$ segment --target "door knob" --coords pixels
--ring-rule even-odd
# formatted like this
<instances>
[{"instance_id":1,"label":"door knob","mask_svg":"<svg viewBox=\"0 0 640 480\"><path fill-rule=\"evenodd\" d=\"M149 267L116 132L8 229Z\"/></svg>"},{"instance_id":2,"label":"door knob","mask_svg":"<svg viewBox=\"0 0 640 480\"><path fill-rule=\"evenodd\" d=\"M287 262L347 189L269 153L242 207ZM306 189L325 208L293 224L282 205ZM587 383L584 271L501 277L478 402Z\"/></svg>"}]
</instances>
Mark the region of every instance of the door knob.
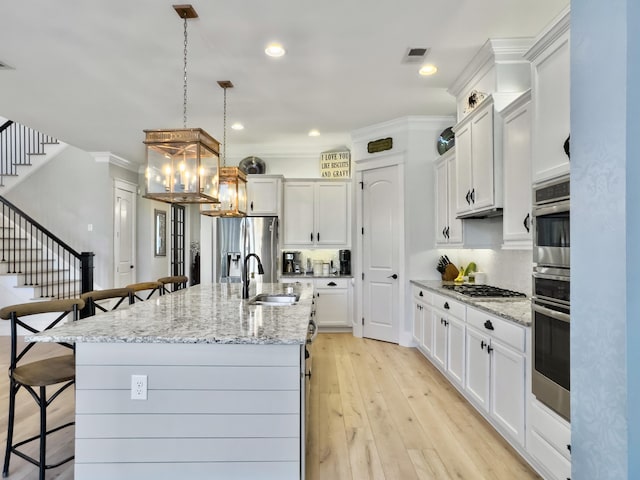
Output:
<instances>
[{"instance_id":1,"label":"door knob","mask_svg":"<svg viewBox=\"0 0 640 480\"><path fill-rule=\"evenodd\" d=\"M133 269L135 267L132 265L130 265L130 269Z\"/></svg>"},{"instance_id":2,"label":"door knob","mask_svg":"<svg viewBox=\"0 0 640 480\"><path fill-rule=\"evenodd\" d=\"M398 275L396 274L394 274L387 277L388 278L393 278L394 280L398 278Z\"/></svg>"}]
</instances>

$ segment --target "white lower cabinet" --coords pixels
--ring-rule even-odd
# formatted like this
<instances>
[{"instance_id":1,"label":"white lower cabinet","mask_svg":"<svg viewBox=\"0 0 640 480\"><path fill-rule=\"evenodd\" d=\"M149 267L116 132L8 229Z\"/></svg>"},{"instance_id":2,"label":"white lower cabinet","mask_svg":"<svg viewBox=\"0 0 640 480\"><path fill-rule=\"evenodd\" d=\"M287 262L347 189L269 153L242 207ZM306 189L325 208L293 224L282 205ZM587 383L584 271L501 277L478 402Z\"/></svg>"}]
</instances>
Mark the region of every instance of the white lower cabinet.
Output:
<instances>
[{"instance_id":1,"label":"white lower cabinet","mask_svg":"<svg viewBox=\"0 0 640 480\"><path fill-rule=\"evenodd\" d=\"M427 356L431 356L433 343L433 323L431 303L432 303L432 294L420 287L414 286L413 289L413 329L412 333L413 339L417 347Z\"/></svg>"},{"instance_id":2,"label":"white lower cabinet","mask_svg":"<svg viewBox=\"0 0 640 480\"><path fill-rule=\"evenodd\" d=\"M520 445L524 447L525 437L525 393L526 383L525 328L473 308L467 307L466 371L465 392L481 411L488 415L504 433L508 435Z\"/></svg>"},{"instance_id":3,"label":"white lower cabinet","mask_svg":"<svg viewBox=\"0 0 640 480\"><path fill-rule=\"evenodd\" d=\"M316 308L316 320L319 327L352 327L351 312L350 279L335 279L323 278L314 280Z\"/></svg>"},{"instance_id":4,"label":"white lower cabinet","mask_svg":"<svg viewBox=\"0 0 640 480\"><path fill-rule=\"evenodd\" d=\"M433 338L432 360L450 379L455 385L462 389L464 385L465 363L465 305L434 293L432 306Z\"/></svg>"},{"instance_id":5,"label":"white lower cabinet","mask_svg":"<svg viewBox=\"0 0 640 480\"><path fill-rule=\"evenodd\" d=\"M337 278L323 277L319 278L307 277L280 277L280 283L294 283L298 282L307 283L313 283L314 287L314 296L316 320L318 327L323 328L334 328L338 329L351 328L353 312L352 303L352 291L351 278Z\"/></svg>"}]
</instances>

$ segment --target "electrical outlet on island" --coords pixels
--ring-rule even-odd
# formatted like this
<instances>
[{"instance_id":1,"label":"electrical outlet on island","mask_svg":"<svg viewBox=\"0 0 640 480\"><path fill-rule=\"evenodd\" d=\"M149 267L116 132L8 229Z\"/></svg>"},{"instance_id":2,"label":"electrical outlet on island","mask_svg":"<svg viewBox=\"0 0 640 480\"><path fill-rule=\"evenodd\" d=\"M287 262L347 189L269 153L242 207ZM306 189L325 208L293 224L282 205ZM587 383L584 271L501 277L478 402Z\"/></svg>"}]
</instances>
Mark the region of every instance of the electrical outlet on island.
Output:
<instances>
[{"instance_id":1,"label":"electrical outlet on island","mask_svg":"<svg viewBox=\"0 0 640 480\"><path fill-rule=\"evenodd\" d=\"M131 400L147 400L147 375L131 375Z\"/></svg>"}]
</instances>

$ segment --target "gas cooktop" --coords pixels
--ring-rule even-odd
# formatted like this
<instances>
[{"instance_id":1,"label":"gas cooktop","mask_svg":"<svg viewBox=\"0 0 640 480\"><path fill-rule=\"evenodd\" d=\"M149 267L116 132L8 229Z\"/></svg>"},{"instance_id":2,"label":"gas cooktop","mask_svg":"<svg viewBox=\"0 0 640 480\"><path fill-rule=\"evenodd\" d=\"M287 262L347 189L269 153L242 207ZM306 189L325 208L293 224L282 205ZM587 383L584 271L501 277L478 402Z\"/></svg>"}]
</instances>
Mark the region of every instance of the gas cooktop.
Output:
<instances>
[{"instance_id":1,"label":"gas cooktop","mask_svg":"<svg viewBox=\"0 0 640 480\"><path fill-rule=\"evenodd\" d=\"M487 285L464 284L460 285L443 285L442 287L460 294L472 297L527 297L524 293Z\"/></svg>"}]
</instances>

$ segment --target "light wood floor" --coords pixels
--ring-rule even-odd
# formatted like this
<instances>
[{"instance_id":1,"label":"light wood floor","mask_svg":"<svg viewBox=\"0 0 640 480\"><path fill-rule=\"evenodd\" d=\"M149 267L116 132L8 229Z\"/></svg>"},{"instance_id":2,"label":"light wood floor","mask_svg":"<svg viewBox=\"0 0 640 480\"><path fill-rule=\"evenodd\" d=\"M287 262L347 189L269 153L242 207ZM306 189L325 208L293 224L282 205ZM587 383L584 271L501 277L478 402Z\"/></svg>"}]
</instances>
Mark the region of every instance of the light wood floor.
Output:
<instances>
[{"instance_id":1,"label":"light wood floor","mask_svg":"<svg viewBox=\"0 0 640 480\"><path fill-rule=\"evenodd\" d=\"M307 459L307 478L311 480L358 480L463 479L476 480L489 479L522 480L539 478L513 450L418 351L386 343L353 337L349 334L320 334L313 346L313 370L311 390L311 420ZM6 370L9 356L8 337L0 337L0 453L4 455L8 403ZM18 436L27 429L35 432L38 427L38 414L33 401L21 392L15 430ZM74 410L73 390L63 394L50 408L51 425L71 418ZM60 458L73 452L73 428L49 440L49 458ZM10 480L37 479L36 468L14 455L11 460ZM73 480L74 468L72 462L48 472L47 479Z\"/></svg>"}]
</instances>

